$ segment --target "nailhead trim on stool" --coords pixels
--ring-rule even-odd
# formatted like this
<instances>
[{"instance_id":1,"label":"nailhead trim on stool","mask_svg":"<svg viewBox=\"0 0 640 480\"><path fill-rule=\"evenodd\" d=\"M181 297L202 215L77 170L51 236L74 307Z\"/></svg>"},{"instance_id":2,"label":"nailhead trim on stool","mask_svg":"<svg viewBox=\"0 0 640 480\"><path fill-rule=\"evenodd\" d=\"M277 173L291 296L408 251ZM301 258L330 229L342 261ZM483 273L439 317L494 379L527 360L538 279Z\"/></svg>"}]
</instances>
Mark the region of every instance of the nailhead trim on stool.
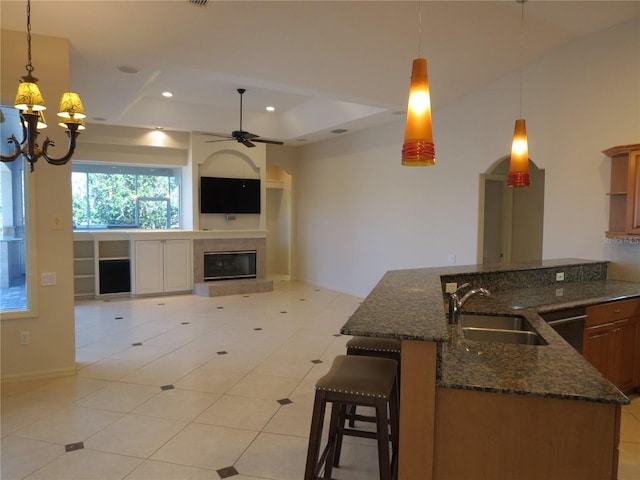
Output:
<instances>
[{"instance_id":1,"label":"nailhead trim on stool","mask_svg":"<svg viewBox=\"0 0 640 480\"><path fill-rule=\"evenodd\" d=\"M377 439L380 480L391 480L396 477L397 461L399 413L397 381L397 362L391 359L352 355L339 355L334 360L328 373L317 381L315 387L315 396L304 480L330 479L333 467L339 467L343 435ZM353 429L345 426L348 405L359 405L375 407L376 413L376 432ZM320 455L322 432L327 402L332 404L327 445ZM392 455L389 459L389 440L392 447ZM324 477L318 476L324 464Z\"/></svg>"}]
</instances>

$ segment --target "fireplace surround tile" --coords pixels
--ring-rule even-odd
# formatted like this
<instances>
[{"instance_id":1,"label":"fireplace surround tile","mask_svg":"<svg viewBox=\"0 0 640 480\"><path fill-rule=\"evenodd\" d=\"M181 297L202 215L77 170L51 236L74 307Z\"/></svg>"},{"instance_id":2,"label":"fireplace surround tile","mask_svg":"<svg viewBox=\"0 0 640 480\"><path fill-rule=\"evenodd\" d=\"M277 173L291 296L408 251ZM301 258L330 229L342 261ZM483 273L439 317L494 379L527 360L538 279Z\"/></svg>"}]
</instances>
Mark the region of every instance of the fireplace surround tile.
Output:
<instances>
[{"instance_id":1,"label":"fireplace surround tile","mask_svg":"<svg viewBox=\"0 0 640 480\"><path fill-rule=\"evenodd\" d=\"M204 296L216 296L273 291L273 280L267 280L266 269L266 238L222 238L220 239L195 239L193 243L193 256L194 290L197 295ZM256 250L256 279L248 279L226 280L208 282L204 282L204 252L245 251L248 250Z\"/></svg>"}]
</instances>

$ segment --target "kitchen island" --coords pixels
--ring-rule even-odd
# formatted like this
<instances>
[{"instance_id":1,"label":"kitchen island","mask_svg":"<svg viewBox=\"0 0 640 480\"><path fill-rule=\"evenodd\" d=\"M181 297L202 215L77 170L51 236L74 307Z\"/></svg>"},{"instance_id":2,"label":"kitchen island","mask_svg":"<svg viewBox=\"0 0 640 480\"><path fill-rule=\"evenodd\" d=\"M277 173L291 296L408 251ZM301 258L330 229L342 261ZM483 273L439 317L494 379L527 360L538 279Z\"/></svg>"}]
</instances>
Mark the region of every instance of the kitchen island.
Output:
<instances>
[{"instance_id":1,"label":"kitchen island","mask_svg":"<svg viewBox=\"0 0 640 480\"><path fill-rule=\"evenodd\" d=\"M523 265L447 267L389 271L343 327L342 334L397 338L402 339L402 376L399 478L403 480L424 479L528 478L563 479L616 479L620 407L629 400L541 319L537 312L640 296L640 284L606 280L606 262L564 259ZM497 314L517 314L527 319L546 344L528 345L472 341L464 338L458 325L449 325L446 316L445 283L468 281L475 287L484 286L494 292L490 297L469 299L463 310ZM558 271L566 276L560 289L555 281Z\"/></svg>"}]
</instances>

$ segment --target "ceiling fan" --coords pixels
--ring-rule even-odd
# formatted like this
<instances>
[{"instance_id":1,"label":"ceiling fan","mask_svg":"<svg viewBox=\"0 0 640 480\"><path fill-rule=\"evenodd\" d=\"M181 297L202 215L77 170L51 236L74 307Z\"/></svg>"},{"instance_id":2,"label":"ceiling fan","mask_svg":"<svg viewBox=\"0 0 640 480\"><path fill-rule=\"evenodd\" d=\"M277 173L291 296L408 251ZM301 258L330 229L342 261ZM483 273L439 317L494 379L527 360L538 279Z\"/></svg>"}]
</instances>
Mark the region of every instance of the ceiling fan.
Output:
<instances>
[{"instance_id":1,"label":"ceiling fan","mask_svg":"<svg viewBox=\"0 0 640 480\"><path fill-rule=\"evenodd\" d=\"M242 88L237 89L237 91L240 95L240 125L239 130L232 131L231 136L226 136L209 133L204 134L214 136L225 138L218 140L210 140L205 143L209 143L234 140L241 143L247 147L255 147L255 142L278 145L284 145L283 141L265 139L261 138L258 135L242 130L243 96L246 90Z\"/></svg>"}]
</instances>

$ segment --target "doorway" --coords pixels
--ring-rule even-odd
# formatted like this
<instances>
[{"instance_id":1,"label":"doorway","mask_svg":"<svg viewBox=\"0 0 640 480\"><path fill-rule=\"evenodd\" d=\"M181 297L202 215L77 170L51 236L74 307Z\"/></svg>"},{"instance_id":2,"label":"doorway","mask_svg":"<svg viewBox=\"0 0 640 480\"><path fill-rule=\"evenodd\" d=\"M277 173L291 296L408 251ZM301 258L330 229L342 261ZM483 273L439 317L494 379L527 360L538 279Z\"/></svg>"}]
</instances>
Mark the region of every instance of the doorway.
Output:
<instances>
[{"instance_id":1,"label":"doorway","mask_svg":"<svg viewBox=\"0 0 640 480\"><path fill-rule=\"evenodd\" d=\"M477 262L481 264L504 263L520 263L542 260L545 170L537 167L533 161L529 160L531 184L529 188L511 188L506 185L509 165L509 157L505 157L494 163L485 173L480 175L479 222Z\"/></svg>"}]
</instances>

